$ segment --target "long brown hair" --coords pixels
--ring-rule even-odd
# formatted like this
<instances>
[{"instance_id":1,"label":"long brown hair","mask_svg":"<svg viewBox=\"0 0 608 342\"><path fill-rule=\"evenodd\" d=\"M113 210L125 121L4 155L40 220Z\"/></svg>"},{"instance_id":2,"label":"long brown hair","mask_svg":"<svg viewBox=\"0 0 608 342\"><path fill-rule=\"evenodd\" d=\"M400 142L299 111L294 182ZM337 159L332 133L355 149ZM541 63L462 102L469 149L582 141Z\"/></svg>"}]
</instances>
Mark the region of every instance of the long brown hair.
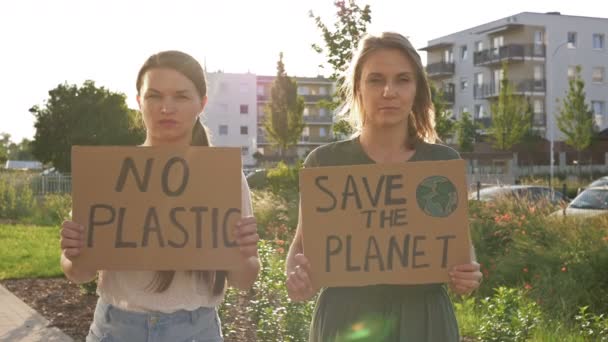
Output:
<instances>
[{"instance_id":1,"label":"long brown hair","mask_svg":"<svg viewBox=\"0 0 608 342\"><path fill-rule=\"evenodd\" d=\"M200 97L203 98L207 95L207 84L204 70L195 58L185 53L178 51L163 51L149 57L140 69L137 77L136 88L139 95L143 81L143 77L148 70L158 68L164 68L171 69L180 73L192 81L195 86ZM212 291L213 295L218 295L223 293L226 283L227 275L226 271L188 271L189 274L196 277L204 282ZM150 288L159 293L167 290L171 284L175 275L175 271L157 271L153 280L149 285ZM194 146L210 146L208 135L206 129L198 118L193 127L191 145Z\"/></svg>"},{"instance_id":2,"label":"long brown hair","mask_svg":"<svg viewBox=\"0 0 608 342\"><path fill-rule=\"evenodd\" d=\"M363 66L371 54L377 51L386 49L397 50L404 54L414 65L416 74L416 94L412 110L412 114L408 116L408 133L410 144L419 139L433 144L438 138L435 128L435 115L428 80L419 55L406 37L394 32L384 32L377 36L367 34L361 39L357 50L353 55L349 70L341 90L346 97L338 115L345 116L357 131L361 130L365 114L362 108L360 88L360 83Z\"/></svg>"}]
</instances>

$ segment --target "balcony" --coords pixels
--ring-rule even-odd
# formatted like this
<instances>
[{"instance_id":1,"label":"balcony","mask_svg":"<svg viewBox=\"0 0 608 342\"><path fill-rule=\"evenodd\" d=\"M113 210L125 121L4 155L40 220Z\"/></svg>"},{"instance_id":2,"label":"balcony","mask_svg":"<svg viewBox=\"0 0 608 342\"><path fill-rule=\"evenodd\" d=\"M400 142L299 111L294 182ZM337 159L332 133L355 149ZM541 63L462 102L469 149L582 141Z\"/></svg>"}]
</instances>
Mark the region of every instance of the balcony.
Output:
<instances>
[{"instance_id":1,"label":"balcony","mask_svg":"<svg viewBox=\"0 0 608 342\"><path fill-rule=\"evenodd\" d=\"M332 138L329 136L322 137L320 136L302 136L299 142L298 141L298 145L320 145L328 143L332 141Z\"/></svg>"},{"instance_id":2,"label":"balcony","mask_svg":"<svg viewBox=\"0 0 608 342\"><path fill-rule=\"evenodd\" d=\"M530 79L526 79L522 80L510 80L510 83L514 85L513 93L516 95L528 95L532 93L545 93L546 89L546 83L545 79L538 80ZM491 83L489 84L475 84L473 90L475 99L485 99L499 96L499 93L501 88L500 84Z\"/></svg>"},{"instance_id":3,"label":"balcony","mask_svg":"<svg viewBox=\"0 0 608 342\"><path fill-rule=\"evenodd\" d=\"M452 83L451 85L443 88L442 91L442 100L448 104L454 104L455 100L455 91L454 86Z\"/></svg>"},{"instance_id":4,"label":"balcony","mask_svg":"<svg viewBox=\"0 0 608 342\"><path fill-rule=\"evenodd\" d=\"M533 113L533 121L532 123L533 127L545 127L547 122L546 117L546 113L542 112L538 113Z\"/></svg>"},{"instance_id":5,"label":"balcony","mask_svg":"<svg viewBox=\"0 0 608 342\"><path fill-rule=\"evenodd\" d=\"M474 53L474 66L491 66L500 64L504 61L508 62L511 61L521 61L525 59L538 58L545 58L545 45L539 44L530 44L526 45L518 44L510 44L497 48L487 49Z\"/></svg>"},{"instance_id":6,"label":"balcony","mask_svg":"<svg viewBox=\"0 0 608 342\"><path fill-rule=\"evenodd\" d=\"M307 116L303 116L304 122L307 124L311 124L328 125L333 123L333 120L331 116L326 116L311 115Z\"/></svg>"},{"instance_id":7,"label":"balcony","mask_svg":"<svg viewBox=\"0 0 608 342\"><path fill-rule=\"evenodd\" d=\"M435 63L427 65L426 69L429 77L433 77L437 78L442 77L451 77L454 73L455 65L452 61L451 63L445 62L438 62L440 63Z\"/></svg>"}]
</instances>

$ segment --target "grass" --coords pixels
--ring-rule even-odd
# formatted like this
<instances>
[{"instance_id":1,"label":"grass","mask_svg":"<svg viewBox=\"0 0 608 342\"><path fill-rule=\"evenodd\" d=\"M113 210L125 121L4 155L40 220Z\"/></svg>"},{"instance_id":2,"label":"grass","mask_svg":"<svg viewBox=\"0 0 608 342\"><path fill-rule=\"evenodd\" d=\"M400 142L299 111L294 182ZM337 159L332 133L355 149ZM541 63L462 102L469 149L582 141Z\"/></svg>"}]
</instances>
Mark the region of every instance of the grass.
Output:
<instances>
[{"instance_id":1,"label":"grass","mask_svg":"<svg viewBox=\"0 0 608 342\"><path fill-rule=\"evenodd\" d=\"M60 250L59 237L59 227L20 225L4 225L0 224L0 279L36 278L45 277L54 277L61 276L62 272L59 265Z\"/></svg>"}]
</instances>

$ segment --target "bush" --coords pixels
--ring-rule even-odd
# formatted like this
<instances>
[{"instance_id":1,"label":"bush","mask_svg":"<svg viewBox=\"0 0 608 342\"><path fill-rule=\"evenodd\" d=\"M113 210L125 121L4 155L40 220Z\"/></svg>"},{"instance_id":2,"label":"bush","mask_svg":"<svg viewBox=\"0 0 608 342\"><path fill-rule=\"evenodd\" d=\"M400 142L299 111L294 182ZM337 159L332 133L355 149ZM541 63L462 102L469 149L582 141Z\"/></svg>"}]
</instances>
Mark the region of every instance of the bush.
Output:
<instances>
[{"instance_id":1,"label":"bush","mask_svg":"<svg viewBox=\"0 0 608 342\"><path fill-rule=\"evenodd\" d=\"M29 186L29 176L21 176L15 173L0 173L0 218L3 219L20 220L31 215L33 212L35 205L35 201L32 190Z\"/></svg>"},{"instance_id":2,"label":"bush","mask_svg":"<svg viewBox=\"0 0 608 342\"><path fill-rule=\"evenodd\" d=\"M297 225L298 213L298 204L297 196L288 196L290 201L269 191L261 190L254 190L252 193L252 201L254 209L254 214L256 218L258 226L258 232L262 239L266 239L273 240L277 239L290 241L293 236Z\"/></svg>"},{"instance_id":3,"label":"bush","mask_svg":"<svg viewBox=\"0 0 608 342\"><path fill-rule=\"evenodd\" d=\"M267 177L269 188L273 193L282 197L289 201L293 197L298 195L299 189L299 172L302 167L302 163L298 162L295 166L288 166L283 162L279 162L276 167L268 170L267 173Z\"/></svg>"},{"instance_id":4,"label":"bush","mask_svg":"<svg viewBox=\"0 0 608 342\"><path fill-rule=\"evenodd\" d=\"M249 311L252 316L257 327L257 340L262 342L287 341L308 341L308 330L314 306L314 300L303 303L294 303L289 300L285 284L284 266L287 247L282 243L277 243L273 241L261 241L259 250L262 267L258 278L253 287L254 295Z\"/></svg>"},{"instance_id":5,"label":"bush","mask_svg":"<svg viewBox=\"0 0 608 342\"><path fill-rule=\"evenodd\" d=\"M72 207L72 200L70 194L48 194L41 199L40 204L35 211L33 223L39 225L60 225L64 220L69 219L70 212Z\"/></svg>"},{"instance_id":6,"label":"bush","mask_svg":"<svg viewBox=\"0 0 608 342\"><path fill-rule=\"evenodd\" d=\"M541 321L541 312L536 303L527 298L522 290L510 288L500 287L495 290L495 295L490 298L483 299L479 307L480 313L480 318L476 335L483 341L509 341L516 342L528 340L532 334L533 330Z\"/></svg>"},{"instance_id":7,"label":"bush","mask_svg":"<svg viewBox=\"0 0 608 342\"><path fill-rule=\"evenodd\" d=\"M499 203L485 203L471 202L471 233L485 280L480 292L480 296L489 296L495 287L527 288L529 297L537 301L545 313L553 319L571 323L579 308L588 305L591 313L600 313L608 311L608 263L608 218L579 219L546 217L554 208L531 206L513 201Z\"/></svg>"},{"instance_id":8,"label":"bush","mask_svg":"<svg viewBox=\"0 0 608 342\"><path fill-rule=\"evenodd\" d=\"M587 338L590 340L604 342L608 341L608 316L604 316L606 314L596 315L587 312L588 307L586 306L579 309L579 314L575 318L577 322L582 336Z\"/></svg>"}]
</instances>

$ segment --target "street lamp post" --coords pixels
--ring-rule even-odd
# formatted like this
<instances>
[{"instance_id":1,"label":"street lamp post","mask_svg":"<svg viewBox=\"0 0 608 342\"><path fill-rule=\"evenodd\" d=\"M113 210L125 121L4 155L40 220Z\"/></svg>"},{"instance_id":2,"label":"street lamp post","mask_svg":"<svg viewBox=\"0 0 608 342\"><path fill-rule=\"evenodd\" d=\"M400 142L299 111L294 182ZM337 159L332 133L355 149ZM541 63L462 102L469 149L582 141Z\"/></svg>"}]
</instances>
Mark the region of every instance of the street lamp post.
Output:
<instances>
[{"instance_id":1,"label":"street lamp post","mask_svg":"<svg viewBox=\"0 0 608 342\"><path fill-rule=\"evenodd\" d=\"M554 120L555 108L548 117L548 124L550 144L550 173L549 186L553 192L552 182L554 175L554 143L555 137ZM553 92L553 85L552 85L555 81L554 77L555 75L552 71L551 74L551 82L548 82L547 93L548 100L547 102L551 101L551 97ZM559 44L554 50L551 57L551 72L553 69L554 57L560 48L568 43L568 40Z\"/></svg>"}]
</instances>

